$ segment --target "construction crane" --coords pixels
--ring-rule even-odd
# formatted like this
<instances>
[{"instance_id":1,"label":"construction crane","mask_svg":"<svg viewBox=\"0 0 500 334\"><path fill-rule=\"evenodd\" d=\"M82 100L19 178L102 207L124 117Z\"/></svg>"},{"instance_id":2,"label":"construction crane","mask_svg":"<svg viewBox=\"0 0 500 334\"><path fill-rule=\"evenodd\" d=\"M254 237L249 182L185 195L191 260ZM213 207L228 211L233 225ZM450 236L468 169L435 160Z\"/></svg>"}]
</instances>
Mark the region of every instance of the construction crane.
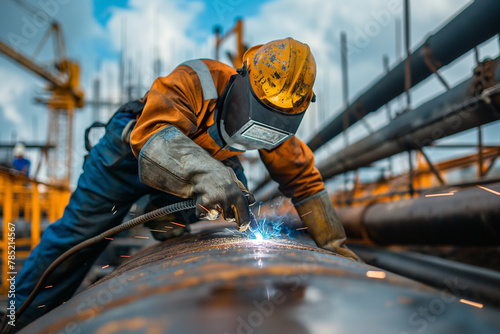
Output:
<instances>
[{"instance_id":1,"label":"construction crane","mask_svg":"<svg viewBox=\"0 0 500 334\"><path fill-rule=\"evenodd\" d=\"M243 19L237 19L234 27L225 34L221 36L222 29L219 25L215 27L216 43L216 52L215 56L216 60L219 60L220 52L220 46L228 37L232 35L236 35L236 56L229 52L226 54L233 64L235 68L242 68L242 59L244 54L247 49L243 41Z\"/></svg>"},{"instance_id":2,"label":"construction crane","mask_svg":"<svg viewBox=\"0 0 500 334\"><path fill-rule=\"evenodd\" d=\"M54 20L49 27L31 58L15 50L0 39L0 52L30 71L46 80L47 84L44 89L49 93L49 98L36 98L36 101L47 104L49 111L49 121L47 146L55 146L50 152L47 150L43 151L43 158L47 163L47 175L51 184L64 187L69 187L71 175L72 139L73 117L75 108L82 108L84 104L84 95L79 83L80 69L77 63L68 59L61 26ZM51 36L54 50L54 58L50 67L43 66L36 61L36 57Z\"/></svg>"}]
</instances>

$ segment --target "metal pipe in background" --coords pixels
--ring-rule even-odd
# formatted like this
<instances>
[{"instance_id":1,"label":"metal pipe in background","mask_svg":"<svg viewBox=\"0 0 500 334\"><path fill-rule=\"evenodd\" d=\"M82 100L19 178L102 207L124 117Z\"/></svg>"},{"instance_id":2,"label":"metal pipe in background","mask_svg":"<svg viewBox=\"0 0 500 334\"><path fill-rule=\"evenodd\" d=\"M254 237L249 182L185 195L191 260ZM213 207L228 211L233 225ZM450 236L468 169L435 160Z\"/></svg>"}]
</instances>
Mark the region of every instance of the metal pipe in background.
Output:
<instances>
[{"instance_id":1,"label":"metal pipe in background","mask_svg":"<svg viewBox=\"0 0 500 334\"><path fill-rule=\"evenodd\" d=\"M404 0L404 4L405 32L405 47L406 51L405 68L405 89L407 104L407 109L411 109L411 99L410 90L412 86L412 81L411 77L412 73L410 45L410 35L411 37L410 30L410 4L409 0Z\"/></svg>"},{"instance_id":2,"label":"metal pipe in background","mask_svg":"<svg viewBox=\"0 0 500 334\"><path fill-rule=\"evenodd\" d=\"M475 70L474 76L439 96L415 109L409 111L399 116L384 127L332 155L316 165L324 180L345 172L368 166L372 163L412 149L416 149L433 144L435 140L484 124L495 121L500 119L500 57L493 61L486 61ZM268 189L264 192L262 188L270 178L269 176L253 190L258 198L265 199L274 196L278 193L277 189ZM487 82L488 88L482 92L487 94L476 96L474 95L479 85L483 85Z\"/></svg>"},{"instance_id":3,"label":"metal pipe in background","mask_svg":"<svg viewBox=\"0 0 500 334\"><path fill-rule=\"evenodd\" d=\"M409 111L401 115L384 127L322 161L317 166L324 179L352 170L367 166L374 162L411 149L417 149L431 144L436 140L484 124L500 119L500 100L499 96L500 86L493 88L492 95L485 100L481 95L475 96L478 85L483 85L483 82L487 82L489 88L500 83L500 57L493 61L487 61L477 68L473 77L417 108Z\"/></svg>"},{"instance_id":4,"label":"metal pipe in background","mask_svg":"<svg viewBox=\"0 0 500 334\"><path fill-rule=\"evenodd\" d=\"M472 187L457 191L450 195L450 189L439 192L448 196L428 197L422 196L414 199L352 207L338 208L337 213L349 237L367 239L374 243L384 245L408 245L412 244L477 246L500 245L500 196L478 187ZM490 190L500 192L500 183L485 186Z\"/></svg>"},{"instance_id":5,"label":"metal pipe in background","mask_svg":"<svg viewBox=\"0 0 500 334\"><path fill-rule=\"evenodd\" d=\"M411 88L431 75L433 71L426 65L426 59L431 61L436 70L447 65L473 48L499 33L500 29L500 21L497 16L500 11L500 0L476 0L466 8L441 29L432 35L416 50L411 55ZM405 62L404 60L380 79L351 104L314 137L308 143L309 147L314 151L343 131L344 114L348 114L348 123L350 127L367 114L375 111L405 91Z\"/></svg>"},{"instance_id":6,"label":"metal pipe in background","mask_svg":"<svg viewBox=\"0 0 500 334\"><path fill-rule=\"evenodd\" d=\"M347 36L345 32L341 32L341 39L340 37L341 45L341 57L342 79L342 88L343 104L346 108L349 103L349 94L348 59L348 51ZM343 129L347 129L349 127L347 114L343 116ZM346 148L348 145L348 138L346 133L344 133L344 141Z\"/></svg>"},{"instance_id":7,"label":"metal pipe in background","mask_svg":"<svg viewBox=\"0 0 500 334\"><path fill-rule=\"evenodd\" d=\"M354 244L350 244L351 249L359 255L369 264L415 280L440 289L450 289L450 287L454 287L451 292L458 297L470 299L474 301L484 303L495 306L500 306L500 273L496 271L458 262L448 260L433 256L421 254L413 252L397 252L364 245Z\"/></svg>"},{"instance_id":8,"label":"metal pipe in background","mask_svg":"<svg viewBox=\"0 0 500 334\"><path fill-rule=\"evenodd\" d=\"M132 331L139 333L284 333L297 334L342 332L349 333L364 333L368 332L387 333L414 332L417 328L408 319L422 307L427 307L442 298L442 293L419 283L319 249L302 241L290 239L285 236L271 240L258 242L241 235L235 235L236 230L216 229L177 238L149 247L89 288L26 327L21 333L55 333L71 328L83 333L121 333ZM497 333L500 322L500 310L492 308L479 309L460 303L458 299L446 294L446 311L426 326L426 333L454 333L458 322L463 332Z\"/></svg>"},{"instance_id":9,"label":"metal pipe in background","mask_svg":"<svg viewBox=\"0 0 500 334\"><path fill-rule=\"evenodd\" d=\"M426 40L411 56L411 70L412 74L411 83L412 87L432 74L436 70L447 65L471 49L495 35L500 31L500 22L497 18L497 14L500 10L500 2L493 0L477 0L459 14L440 30ZM404 60L364 93L313 138L309 141L308 146L314 151L343 131L345 122L349 127L370 112L374 112L387 103L404 92L405 64ZM259 191L270 182L272 178L268 175L251 190L255 192ZM427 66L426 61L432 63L432 69ZM348 117L344 118L345 113Z\"/></svg>"}]
</instances>

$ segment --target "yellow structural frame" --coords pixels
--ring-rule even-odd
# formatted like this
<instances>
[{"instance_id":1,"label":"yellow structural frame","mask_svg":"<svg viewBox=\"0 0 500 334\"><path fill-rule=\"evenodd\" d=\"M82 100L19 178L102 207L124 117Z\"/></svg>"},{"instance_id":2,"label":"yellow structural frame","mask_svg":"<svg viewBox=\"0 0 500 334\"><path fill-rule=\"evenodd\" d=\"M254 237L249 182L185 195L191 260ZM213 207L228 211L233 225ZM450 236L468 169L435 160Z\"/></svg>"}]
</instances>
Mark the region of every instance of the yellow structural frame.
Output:
<instances>
[{"instance_id":1,"label":"yellow structural frame","mask_svg":"<svg viewBox=\"0 0 500 334\"><path fill-rule=\"evenodd\" d=\"M8 267L8 251L9 240L8 236L9 232L8 223L15 222L19 218L21 209L24 210L24 219L30 223L30 236L21 238L16 231L15 245L16 247L16 259L14 262L17 264L20 258L26 258L33 249L40 243L42 214L46 215L50 223L54 222L62 216L65 207L69 201L71 193L68 188L55 186L28 178L22 174L15 171L4 168L0 168L0 205L2 208L2 217L3 223L1 249L2 259L1 272L0 293L5 294L9 291L9 287L6 280L8 272L12 272ZM19 247L29 247L29 250L19 250ZM19 272L18 267L16 271Z\"/></svg>"}]
</instances>

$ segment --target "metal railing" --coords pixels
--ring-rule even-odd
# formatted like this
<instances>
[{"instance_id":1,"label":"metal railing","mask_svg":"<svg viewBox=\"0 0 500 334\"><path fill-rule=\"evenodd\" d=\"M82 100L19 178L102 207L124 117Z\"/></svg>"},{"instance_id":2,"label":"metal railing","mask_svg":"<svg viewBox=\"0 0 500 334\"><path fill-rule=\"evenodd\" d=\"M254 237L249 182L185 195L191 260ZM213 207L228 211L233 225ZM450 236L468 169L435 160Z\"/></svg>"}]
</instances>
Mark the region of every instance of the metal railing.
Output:
<instances>
[{"instance_id":1,"label":"metal railing","mask_svg":"<svg viewBox=\"0 0 500 334\"><path fill-rule=\"evenodd\" d=\"M484 184L498 182L498 177L491 176L486 175L492 168L496 160L500 155L500 147L483 147L481 151L482 160L480 166L478 163L479 154L477 153L440 162L433 165L426 161L422 153L418 152L417 156L418 164L415 169L411 171L411 175L407 173L397 175L393 175L387 178L383 177L376 181L368 183L362 183L356 178L352 189L348 191L343 190L339 190L333 193L331 197L332 201L336 207L345 207L361 205L367 205L376 202L387 202L413 198L410 192L410 188L416 196L426 193L438 192L444 189L466 187L472 185ZM481 166L481 177L466 181L460 181L457 183L450 183L449 174L455 171L462 170L468 168L478 168ZM441 185L440 179L445 182Z\"/></svg>"},{"instance_id":2,"label":"metal railing","mask_svg":"<svg viewBox=\"0 0 500 334\"><path fill-rule=\"evenodd\" d=\"M37 246L40 241L42 219L45 218L49 223L53 223L62 216L64 209L68 202L71 193L68 188L60 187L55 186L28 178L22 173L4 167L0 167L0 203L2 223L2 239L0 248L2 252L1 267L1 276L0 293L4 293L8 290L6 278L8 272L18 272L19 267L13 264L18 264L20 259L26 258L33 249ZM29 232L21 230L17 231L16 224L22 216L29 226ZM9 252L7 251L14 242L15 248L15 260L9 259ZM12 270L11 264L15 266L15 270Z\"/></svg>"}]
</instances>

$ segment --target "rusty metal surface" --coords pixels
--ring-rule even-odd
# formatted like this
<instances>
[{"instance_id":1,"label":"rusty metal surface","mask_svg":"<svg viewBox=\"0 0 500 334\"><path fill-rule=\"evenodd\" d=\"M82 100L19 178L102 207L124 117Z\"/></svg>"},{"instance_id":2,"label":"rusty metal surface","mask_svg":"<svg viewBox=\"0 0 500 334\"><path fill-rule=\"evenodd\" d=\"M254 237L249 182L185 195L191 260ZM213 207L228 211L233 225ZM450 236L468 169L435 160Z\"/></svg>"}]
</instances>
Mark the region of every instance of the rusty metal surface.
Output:
<instances>
[{"instance_id":1,"label":"rusty metal surface","mask_svg":"<svg viewBox=\"0 0 500 334\"><path fill-rule=\"evenodd\" d=\"M487 307L481 309L462 303L447 290L438 291L390 273L383 278L372 278L370 272L380 273L379 269L341 257L319 249L305 242L284 237L277 240L257 241L246 238L234 230L217 228L154 245L142 251L97 283L25 328L21 333L229 333L420 333L497 333L500 326L500 310Z\"/></svg>"}]
</instances>

